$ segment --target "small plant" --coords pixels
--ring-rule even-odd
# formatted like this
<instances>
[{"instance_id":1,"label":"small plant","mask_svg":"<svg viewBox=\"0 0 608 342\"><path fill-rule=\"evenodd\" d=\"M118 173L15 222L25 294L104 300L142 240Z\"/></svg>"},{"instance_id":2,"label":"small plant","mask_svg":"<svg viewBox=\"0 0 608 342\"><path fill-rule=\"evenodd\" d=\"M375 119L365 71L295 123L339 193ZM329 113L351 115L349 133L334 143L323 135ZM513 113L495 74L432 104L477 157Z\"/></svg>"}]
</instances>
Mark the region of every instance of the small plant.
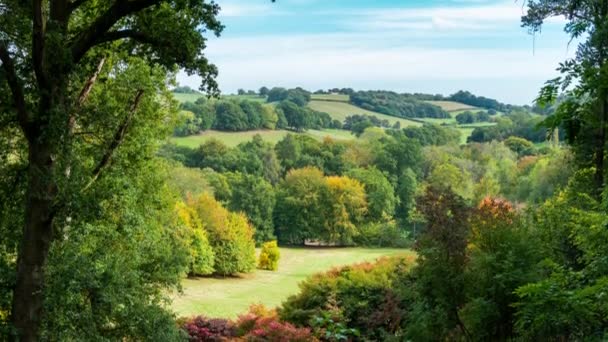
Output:
<instances>
[{"instance_id":1,"label":"small plant","mask_svg":"<svg viewBox=\"0 0 608 342\"><path fill-rule=\"evenodd\" d=\"M276 241L270 241L263 244L261 252L259 257L258 266L259 269L275 271L278 270L278 263L280 256L280 252Z\"/></svg>"}]
</instances>

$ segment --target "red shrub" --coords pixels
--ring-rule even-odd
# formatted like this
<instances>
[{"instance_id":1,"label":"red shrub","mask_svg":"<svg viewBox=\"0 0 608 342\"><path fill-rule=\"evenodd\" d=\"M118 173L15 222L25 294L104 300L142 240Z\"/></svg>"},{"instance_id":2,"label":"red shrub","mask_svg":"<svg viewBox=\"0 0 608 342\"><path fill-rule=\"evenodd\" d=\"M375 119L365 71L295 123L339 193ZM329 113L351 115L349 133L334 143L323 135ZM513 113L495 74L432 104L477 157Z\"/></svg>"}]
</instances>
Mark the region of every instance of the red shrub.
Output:
<instances>
[{"instance_id":1,"label":"red shrub","mask_svg":"<svg viewBox=\"0 0 608 342\"><path fill-rule=\"evenodd\" d=\"M228 341L233 339L231 338L236 337L237 329L231 321L224 319L210 319L203 316L198 316L188 321L183 325L183 329L188 333L190 341L194 342L213 341Z\"/></svg>"}]
</instances>

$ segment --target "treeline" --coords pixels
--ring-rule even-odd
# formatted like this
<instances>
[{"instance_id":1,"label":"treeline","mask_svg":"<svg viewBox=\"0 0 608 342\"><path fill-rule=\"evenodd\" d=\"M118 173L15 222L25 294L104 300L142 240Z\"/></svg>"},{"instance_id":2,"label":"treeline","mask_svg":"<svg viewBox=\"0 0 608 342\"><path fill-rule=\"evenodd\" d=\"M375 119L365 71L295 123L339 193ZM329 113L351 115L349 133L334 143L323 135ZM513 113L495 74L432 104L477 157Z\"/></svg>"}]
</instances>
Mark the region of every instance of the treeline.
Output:
<instances>
[{"instance_id":1,"label":"treeline","mask_svg":"<svg viewBox=\"0 0 608 342\"><path fill-rule=\"evenodd\" d=\"M456 115L455 119L458 123L462 125L467 124L471 124L481 122L488 122L492 119L491 115L495 115L497 112L493 110L488 111L482 111L476 112L466 111Z\"/></svg>"},{"instance_id":2,"label":"treeline","mask_svg":"<svg viewBox=\"0 0 608 342\"><path fill-rule=\"evenodd\" d=\"M405 118L449 118L450 114L435 105L419 100L414 97L390 91L359 91L350 95L350 101L355 105L368 110L377 112L388 115Z\"/></svg>"},{"instance_id":3,"label":"treeline","mask_svg":"<svg viewBox=\"0 0 608 342\"><path fill-rule=\"evenodd\" d=\"M180 123L175 127L174 136L186 136L210 129L235 132L262 129L281 129L290 128L297 131L308 129L315 129L341 127L341 122L332 120L329 114L312 110L306 106L307 101L300 96L288 96L279 102L272 105L250 100L223 99L215 101L200 98L195 103L186 102L181 105Z\"/></svg>"},{"instance_id":4,"label":"treeline","mask_svg":"<svg viewBox=\"0 0 608 342\"><path fill-rule=\"evenodd\" d=\"M495 140L502 141L512 136L516 136L537 143L545 142L547 140L548 132L546 128L542 127L543 118L539 116L534 116L526 112L517 111L495 118L497 124L493 126L478 127L473 130L472 135L468 138L468 142L487 142Z\"/></svg>"}]
</instances>

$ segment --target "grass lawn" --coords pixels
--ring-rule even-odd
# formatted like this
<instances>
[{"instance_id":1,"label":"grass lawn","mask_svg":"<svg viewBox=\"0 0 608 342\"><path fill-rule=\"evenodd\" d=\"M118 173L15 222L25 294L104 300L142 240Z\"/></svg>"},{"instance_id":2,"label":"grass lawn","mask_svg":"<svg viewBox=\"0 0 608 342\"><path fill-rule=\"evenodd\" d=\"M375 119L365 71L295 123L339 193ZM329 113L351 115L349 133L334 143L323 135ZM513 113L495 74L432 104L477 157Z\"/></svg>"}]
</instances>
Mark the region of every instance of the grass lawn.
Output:
<instances>
[{"instance_id":1,"label":"grass lawn","mask_svg":"<svg viewBox=\"0 0 608 342\"><path fill-rule=\"evenodd\" d=\"M350 99L349 95L339 94L312 94L311 96L311 100L328 101L344 102L348 102L351 100Z\"/></svg>"},{"instance_id":2,"label":"grass lawn","mask_svg":"<svg viewBox=\"0 0 608 342\"><path fill-rule=\"evenodd\" d=\"M460 143L462 144L466 144L467 142L468 137L470 137L471 136L474 129L475 128L469 127L458 127L457 129L460 131L461 135L460 139L461 139Z\"/></svg>"},{"instance_id":3,"label":"grass lawn","mask_svg":"<svg viewBox=\"0 0 608 342\"><path fill-rule=\"evenodd\" d=\"M367 110L364 109L345 102L329 101L310 101L308 105L311 108L315 110L328 113L332 118L343 122L346 118L348 116L356 114L363 114L376 116L378 119L383 120L385 119L389 121L391 125L398 121L400 122L402 128L409 126L421 126L421 123L409 120L383 114Z\"/></svg>"},{"instance_id":4,"label":"grass lawn","mask_svg":"<svg viewBox=\"0 0 608 342\"><path fill-rule=\"evenodd\" d=\"M275 144L284 138L288 133L297 134L306 134L322 142L325 137L329 137L335 140L346 140L357 139L348 130L326 129L324 130L309 130L304 133L295 133L291 131L283 130L258 130L239 132L230 132L209 130L196 135L184 137L172 137L171 142L181 146L196 148L209 139L214 138L219 140L229 147L234 147L243 142L249 141L257 134L261 135L265 141Z\"/></svg>"},{"instance_id":5,"label":"grass lawn","mask_svg":"<svg viewBox=\"0 0 608 342\"><path fill-rule=\"evenodd\" d=\"M436 105L440 107L444 110L448 112L471 110L477 109L479 108L475 107L461 103L452 101L425 101L427 102Z\"/></svg>"},{"instance_id":6,"label":"grass lawn","mask_svg":"<svg viewBox=\"0 0 608 342\"><path fill-rule=\"evenodd\" d=\"M394 255L402 253L414 255L412 251L401 249L338 248L281 248L281 258L279 264L279 270L275 272L258 270L251 274L247 274L240 278L206 278L184 279L183 284L183 295L174 294L172 309L180 316L189 316L202 314L212 317L234 318L239 314L246 312L250 304L261 303L269 307L279 306L288 296L298 293L298 284L312 274L324 271L339 266L374 260L385 255Z\"/></svg>"}]
</instances>

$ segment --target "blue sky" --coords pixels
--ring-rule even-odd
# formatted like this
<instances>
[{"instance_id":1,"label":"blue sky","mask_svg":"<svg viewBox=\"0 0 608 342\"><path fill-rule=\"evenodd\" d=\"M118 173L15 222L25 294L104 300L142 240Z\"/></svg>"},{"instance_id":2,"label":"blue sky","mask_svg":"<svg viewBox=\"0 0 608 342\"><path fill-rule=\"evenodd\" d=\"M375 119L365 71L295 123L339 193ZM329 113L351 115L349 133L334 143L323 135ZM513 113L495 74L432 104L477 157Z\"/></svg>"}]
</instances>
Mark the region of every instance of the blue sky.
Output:
<instances>
[{"instance_id":1,"label":"blue sky","mask_svg":"<svg viewBox=\"0 0 608 342\"><path fill-rule=\"evenodd\" d=\"M221 19L226 27L220 38L210 38L206 55L220 69L219 83L223 93L234 93L238 88L257 89L263 85L291 87L300 86L312 90L334 87L351 87L355 89L388 89L403 92L417 92L449 94L461 89L515 104L529 103L536 97L538 90L546 80L555 77L557 64L574 53L575 45L568 46L568 37L563 31L564 20L560 18L551 19L540 34L532 36L520 24L520 16L526 12L522 0L431 0L427 1L367 0L279 0L274 4L269 0L216 0L222 8ZM180 74L177 81L197 88L199 79Z\"/></svg>"}]
</instances>

